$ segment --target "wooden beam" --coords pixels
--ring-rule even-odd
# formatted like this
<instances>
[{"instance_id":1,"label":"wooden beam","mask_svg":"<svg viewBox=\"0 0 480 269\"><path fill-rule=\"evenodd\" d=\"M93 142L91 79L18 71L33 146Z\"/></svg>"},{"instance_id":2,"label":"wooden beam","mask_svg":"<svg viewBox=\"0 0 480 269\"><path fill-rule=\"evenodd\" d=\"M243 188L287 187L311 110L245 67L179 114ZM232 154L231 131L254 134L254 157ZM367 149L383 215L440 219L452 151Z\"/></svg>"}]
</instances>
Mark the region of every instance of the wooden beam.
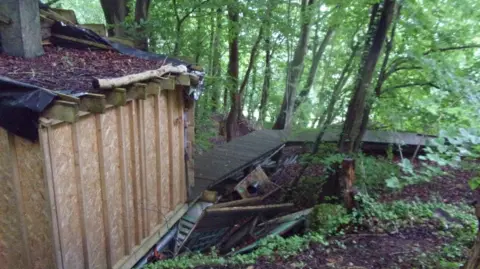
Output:
<instances>
[{"instance_id":1,"label":"wooden beam","mask_svg":"<svg viewBox=\"0 0 480 269\"><path fill-rule=\"evenodd\" d=\"M190 76L187 74L182 74L175 77L175 79L176 85L185 86L190 86Z\"/></svg>"},{"instance_id":2,"label":"wooden beam","mask_svg":"<svg viewBox=\"0 0 480 269\"><path fill-rule=\"evenodd\" d=\"M159 95L162 89L159 83L155 82L150 82L147 84L146 93L148 95Z\"/></svg>"},{"instance_id":3,"label":"wooden beam","mask_svg":"<svg viewBox=\"0 0 480 269\"><path fill-rule=\"evenodd\" d=\"M142 83L135 83L127 89L127 99L140 99L145 100L147 95L146 91L147 85L148 84Z\"/></svg>"},{"instance_id":4,"label":"wooden beam","mask_svg":"<svg viewBox=\"0 0 480 269\"><path fill-rule=\"evenodd\" d=\"M109 90L105 90L106 102L114 106L122 106L126 104L127 100L127 90L124 88L116 88Z\"/></svg>"},{"instance_id":5,"label":"wooden beam","mask_svg":"<svg viewBox=\"0 0 480 269\"><path fill-rule=\"evenodd\" d=\"M57 100L58 101L54 101L53 105L42 113L42 117L54 119L71 123L76 121L78 118L79 109L79 105L77 103L65 101Z\"/></svg>"},{"instance_id":6,"label":"wooden beam","mask_svg":"<svg viewBox=\"0 0 480 269\"><path fill-rule=\"evenodd\" d=\"M163 79L154 79L153 81L160 84L162 90L175 90L175 80L172 78L167 78Z\"/></svg>"},{"instance_id":7,"label":"wooden beam","mask_svg":"<svg viewBox=\"0 0 480 269\"><path fill-rule=\"evenodd\" d=\"M104 113L107 101L106 100L106 96L102 94L98 94L88 93L80 97L80 104L79 109L83 111L87 111L93 113Z\"/></svg>"}]
</instances>

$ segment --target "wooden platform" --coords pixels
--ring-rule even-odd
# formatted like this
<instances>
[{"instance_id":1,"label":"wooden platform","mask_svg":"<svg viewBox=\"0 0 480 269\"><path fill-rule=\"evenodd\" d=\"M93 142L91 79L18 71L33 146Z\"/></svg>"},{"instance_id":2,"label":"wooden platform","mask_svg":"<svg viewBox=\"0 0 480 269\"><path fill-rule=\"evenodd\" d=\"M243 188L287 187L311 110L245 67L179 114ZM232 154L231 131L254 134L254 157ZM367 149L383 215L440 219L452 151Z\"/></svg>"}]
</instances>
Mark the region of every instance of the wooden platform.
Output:
<instances>
[{"instance_id":1,"label":"wooden platform","mask_svg":"<svg viewBox=\"0 0 480 269\"><path fill-rule=\"evenodd\" d=\"M194 156L195 160L195 185L192 189L189 196L190 201L194 200L200 196L202 191L206 189L236 173L240 172L255 163L256 161L261 160L285 144L287 140L287 136L284 131L274 130L260 130L238 138L228 143L223 144L216 147L212 150L201 155Z\"/></svg>"}]
</instances>

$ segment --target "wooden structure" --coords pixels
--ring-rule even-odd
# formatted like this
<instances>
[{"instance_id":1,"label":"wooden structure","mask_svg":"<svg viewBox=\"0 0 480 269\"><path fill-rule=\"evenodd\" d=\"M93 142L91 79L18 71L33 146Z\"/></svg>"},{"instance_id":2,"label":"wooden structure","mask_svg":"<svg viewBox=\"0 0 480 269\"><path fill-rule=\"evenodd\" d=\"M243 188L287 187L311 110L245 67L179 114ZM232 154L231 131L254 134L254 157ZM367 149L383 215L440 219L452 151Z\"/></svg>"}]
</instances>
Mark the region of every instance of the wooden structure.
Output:
<instances>
[{"instance_id":1,"label":"wooden structure","mask_svg":"<svg viewBox=\"0 0 480 269\"><path fill-rule=\"evenodd\" d=\"M189 197L191 201L197 199L202 193L206 189L228 178L237 173L242 174L241 177L250 171L243 171L253 167L279 149L286 143L287 136L284 131L274 130L259 130L235 139L228 143L223 144L216 147L212 150L201 155L195 156L194 170L195 172L195 185Z\"/></svg>"},{"instance_id":2,"label":"wooden structure","mask_svg":"<svg viewBox=\"0 0 480 269\"><path fill-rule=\"evenodd\" d=\"M0 128L0 264L5 268L53 268L57 269L106 268L131 268L168 230L186 211L187 192L186 167L184 155L185 145L192 143L186 133L191 132L193 121L187 127L183 117L189 113L184 96L189 91L190 77L186 74L178 74L165 79L138 83L121 88L102 90L101 94L88 93L79 97L62 95L41 115L39 127L39 142L33 143Z\"/></svg>"}]
</instances>

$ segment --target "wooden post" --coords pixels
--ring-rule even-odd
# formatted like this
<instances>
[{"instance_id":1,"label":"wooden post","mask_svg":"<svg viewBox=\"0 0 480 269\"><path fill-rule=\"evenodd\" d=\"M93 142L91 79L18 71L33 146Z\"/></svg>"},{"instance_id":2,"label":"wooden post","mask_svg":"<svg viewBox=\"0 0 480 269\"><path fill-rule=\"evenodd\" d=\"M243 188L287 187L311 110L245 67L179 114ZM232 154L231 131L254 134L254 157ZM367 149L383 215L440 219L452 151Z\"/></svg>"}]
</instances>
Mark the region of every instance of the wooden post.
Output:
<instances>
[{"instance_id":1,"label":"wooden post","mask_svg":"<svg viewBox=\"0 0 480 269\"><path fill-rule=\"evenodd\" d=\"M40 16L39 9L39 4L38 0L2 0L0 3L0 13L3 17L2 22L0 25L0 32L2 39L2 47L4 52L9 55L29 58L39 56L43 54L43 50L41 36Z\"/></svg>"}]
</instances>

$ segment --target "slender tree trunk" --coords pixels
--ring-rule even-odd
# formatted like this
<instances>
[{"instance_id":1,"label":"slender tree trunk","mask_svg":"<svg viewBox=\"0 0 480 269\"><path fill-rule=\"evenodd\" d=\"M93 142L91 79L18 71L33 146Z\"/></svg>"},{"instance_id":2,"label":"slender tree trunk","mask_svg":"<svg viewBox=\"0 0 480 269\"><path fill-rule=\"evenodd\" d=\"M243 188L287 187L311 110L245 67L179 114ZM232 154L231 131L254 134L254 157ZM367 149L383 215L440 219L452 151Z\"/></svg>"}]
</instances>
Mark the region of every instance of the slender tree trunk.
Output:
<instances>
[{"instance_id":1,"label":"slender tree trunk","mask_svg":"<svg viewBox=\"0 0 480 269\"><path fill-rule=\"evenodd\" d=\"M231 104L230 111L227 118L226 125L226 136L227 142L231 141L234 136L236 135L237 129L238 112L240 104L240 99L239 95L237 91L238 87L239 61L239 46L238 41L239 33L238 29L239 15L237 7L238 2L236 2L228 7L228 15L230 23L231 38L232 38L229 42L229 53L228 76L229 81L228 84L231 100Z\"/></svg>"},{"instance_id":2,"label":"slender tree trunk","mask_svg":"<svg viewBox=\"0 0 480 269\"><path fill-rule=\"evenodd\" d=\"M323 54L324 56L325 49L330 40L334 33L334 28L330 27L327 31L325 35L323 40L318 48L314 53L311 66L309 72L306 83L303 89L299 94L298 98L295 101L294 109L292 110L294 114L301 104L307 99L315 80L319 64L320 64Z\"/></svg>"},{"instance_id":3,"label":"slender tree trunk","mask_svg":"<svg viewBox=\"0 0 480 269\"><path fill-rule=\"evenodd\" d=\"M376 65L386 37L388 29L392 21L395 9L395 0L384 0L380 18L374 27L374 35L371 44L367 51L366 57L357 77L356 85L354 89L352 98L350 101L342 134L339 143L339 148L341 152L350 153L355 150L356 140L361 141L363 137L360 137L360 129L366 106L366 98L368 95L368 89L370 85L375 67ZM374 12L372 17L376 17L376 12Z\"/></svg>"},{"instance_id":4,"label":"slender tree trunk","mask_svg":"<svg viewBox=\"0 0 480 269\"><path fill-rule=\"evenodd\" d=\"M265 41L265 61L264 78L263 83L260 103L259 108L259 118L258 120L260 125L263 125L264 121L265 121L269 90L270 86L272 70L271 67L271 56L272 58L271 49L271 36L269 32Z\"/></svg>"},{"instance_id":5,"label":"slender tree trunk","mask_svg":"<svg viewBox=\"0 0 480 269\"><path fill-rule=\"evenodd\" d=\"M148 43L149 37L149 33L147 33L144 25L143 24L148 20L149 14L149 10L151 2L151 0L136 0L135 11L135 22L139 25L137 29L137 33L138 37L135 38L135 44L136 48L143 50L148 51L149 47Z\"/></svg>"},{"instance_id":6,"label":"slender tree trunk","mask_svg":"<svg viewBox=\"0 0 480 269\"><path fill-rule=\"evenodd\" d=\"M252 77L252 86L249 93L248 104L248 109L247 107L248 113L248 120L251 120L255 111L254 99L254 95L257 90L257 70L256 65L254 65Z\"/></svg>"},{"instance_id":7,"label":"slender tree trunk","mask_svg":"<svg viewBox=\"0 0 480 269\"><path fill-rule=\"evenodd\" d=\"M393 23L390 35L390 39L386 43L385 55L382 64L374 91L374 92L370 97L371 101L366 104L363 115L361 123L359 135L359 139L355 140L354 147L355 149L359 149L361 145L361 139L364 135L368 127L370 113L374 100L380 96L383 85L387 78L387 67L393 47L393 42L394 40L396 27L400 17L401 5L399 5L397 9L396 16L394 23Z\"/></svg>"},{"instance_id":8,"label":"slender tree trunk","mask_svg":"<svg viewBox=\"0 0 480 269\"><path fill-rule=\"evenodd\" d=\"M108 31L109 36L114 36L121 37L125 36L124 22L128 12L126 0L100 0L100 1L107 25L109 26Z\"/></svg>"},{"instance_id":9,"label":"slender tree trunk","mask_svg":"<svg viewBox=\"0 0 480 269\"><path fill-rule=\"evenodd\" d=\"M215 81L213 84L212 95L212 112L217 112L220 102L220 95L221 83L217 83L220 81L221 69L221 44L220 39L221 35L222 15L223 10L219 7L216 11L216 16L215 21L216 25L215 30L213 42L213 48L212 71L212 76Z\"/></svg>"},{"instance_id":10,"label":"slender tree trunk","mask_svg":"<svg viewBox=\"0 0 480 269\"><path fill-rule=\"evenodd\" d=\"M311 20L309 16L307 16L307 9L314 4L314 0L302 0L301 16L303 20L300 37L295 51L293 59L289 66L288 79L281 108L278 115L275 123L272 129L284 129L290 127L293 114L293 110L295 102L297 89L304 68L304 60L308 47L308 42L310 34Z\"/></svg>"}]
</instances>

